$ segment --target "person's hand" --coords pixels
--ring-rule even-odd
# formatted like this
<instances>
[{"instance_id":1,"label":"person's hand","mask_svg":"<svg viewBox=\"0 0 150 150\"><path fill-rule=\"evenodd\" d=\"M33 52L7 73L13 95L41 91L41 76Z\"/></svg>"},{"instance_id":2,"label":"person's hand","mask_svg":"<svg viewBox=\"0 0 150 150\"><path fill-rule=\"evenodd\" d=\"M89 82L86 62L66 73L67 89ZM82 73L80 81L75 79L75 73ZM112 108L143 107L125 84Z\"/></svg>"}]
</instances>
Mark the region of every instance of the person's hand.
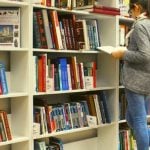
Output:
<instances>
[{"instance_id":1,"label":"person's hand","mask_svg":"<svg viewBox=\"0 0 150 150\"><path fill-rule=\"evenodd\" d=\"M125 54L125 50L121 49L119 49L111 53L114 58L119 59L123 58L124 54Z\"/></svg>"}]
</instances>

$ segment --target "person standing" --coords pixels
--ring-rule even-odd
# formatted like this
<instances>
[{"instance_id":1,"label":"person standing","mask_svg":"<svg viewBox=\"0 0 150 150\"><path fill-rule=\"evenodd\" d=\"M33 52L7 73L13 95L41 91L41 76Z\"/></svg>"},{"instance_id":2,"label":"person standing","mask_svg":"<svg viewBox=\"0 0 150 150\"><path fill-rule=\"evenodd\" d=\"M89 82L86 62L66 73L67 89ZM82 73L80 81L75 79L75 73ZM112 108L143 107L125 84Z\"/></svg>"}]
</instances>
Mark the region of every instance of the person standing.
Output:
<instances>
[{"instance_id":1,"label":"person standing","mask_svg":"<svg viewBox=\"0 0 150 150\"><path fill-rule=\"evenodd\" d=\"M128 124L130 128L132 128L134 133L137 145L137 149L140 150L149 150L150 142L150 131L147 125L147 104L150 100L150 0L130 0L130 7L129 12L131 16L135 19L135 21L132 28L128 34L128 36L127 34L128 40L127 51L120 49L114 52L112 52L112 56L117 59L121 59L124 61L123 72L123 84L125 87L125 92L127 100L128 105L127 106L126 115L126 119Z\"/></svg>"}]
</instances>

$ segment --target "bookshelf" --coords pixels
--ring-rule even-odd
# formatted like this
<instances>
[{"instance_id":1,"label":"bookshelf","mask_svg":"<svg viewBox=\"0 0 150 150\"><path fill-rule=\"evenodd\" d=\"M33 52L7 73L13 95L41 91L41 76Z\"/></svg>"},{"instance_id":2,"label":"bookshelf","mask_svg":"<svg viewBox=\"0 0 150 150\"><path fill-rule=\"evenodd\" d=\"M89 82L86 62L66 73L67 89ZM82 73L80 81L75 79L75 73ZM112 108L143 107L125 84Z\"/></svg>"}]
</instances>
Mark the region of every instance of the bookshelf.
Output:
<instances>
[{"instance_id":1,"label":"bookshelf","mask_svg":"<svg viewBox=\"0 0 150 150\"><path fill-rule=\"evenodd\" d=\"M104 150L109 150L111 144L111 150L118 150L119 128L120 122L118 122L119 110L118 102L119 98L119 89L124 87L119 86L119 62L107 54L93 50L76 50L72 49L70 50L66 49L62 50L54 48L54 49L35 48L33 45L33 12L36 10L40 10L44 9L48 11L56 11L59 15L63 14L75 15L79 19L96 19L99 27L99 34L101 45L106 45L119 46L119 31L118 31L120 22L124 22L129 21L129 25L132 21L122 17L96 14L92 14L81 10L68 10L52 7L50 7L34 4L30 0L18 1L0 0L0 7L19 7L21 15L20 18L20 47L18 48L5 47L0 49L0 59L6 66L6 72L9 90L8 94L4 95L0 95L0 110L4 110L11 114L11 126L13 138L11 141L0 142L0 149L3 150L25 150L34 150L34 141L47 141L49 137L56 137L61 138L64 143L64 150L92 150L90 149L97 150L99 149ZM111 123L99 124L92 127L82 127L63 131L41 134L33 137L34 104L37 99L45 99L49 104L64 103L68 102L71 94L90 94L102 92L106 90L108 107L110 113ZM33 61L33 56L41 55L46 54L50 59L62 57L70 57L74 56L77 58L77 62L95 61L97 65L96 84L96 88L84 89L64 90L39 92L35 91L35 65ZM116 7L118 6L118 0L106 0L101 2L104 5Z\"/></svg>"},{"instance_id":2,"label":"bookshelf","mask_svg":"<svg viewBox=\"0 0 150 150\"><path fill-rule=\"evenodd\" d=\"M94 147L92 146L94 150L98 149L99 146L102 149L109 149L111 144L112 149L116 150L118 146L118 139L117 108L116 110L117 102L117 86L116 82L117 64L116 60L110 56L104 53L100 53L94 50L82 51L49 49L41 49L33 48L33 55L37 55L39 54L46 53L48 57L52 58L59 57L64 57L77 56L77 62L85 61L96 60L97 64L97 84L96 88L90 89L79 89L62 91L40 92L33 92L33 99L40 98L46 99L50 104L58 102L65 103L70 94L74 94L94 92L100 92L104 89L108 95L108 105L111 116L112 123L107 124L98 125L94 127L82 127L75 129L71 129L69 130L43 134L38 136L34 137L33 142L39 140L44 140L49 137L54 136L62 139L64 143L64 150L74 149L85 149L90 148L84 143L88 141L90 145L93 143L97 143ZM65 11L65 13L77 15L78 18L90 19L94 17L98 20L98 25L100 25L100 33L101 37L101 41L103 45L111 45L115 46L117 43L117 34L116 36L117 28L117 18L115 17L104 15L89 14L88 12L80 13L76 10L74 11ZM32 5L32 10L39 9L56 10L59 14L64 13L64 10L59 9L55 8L50 9L46 7L37 5ZM73 145L79 143L81 145L77 148ZM111 29L109 29L109 24L113 25ZM116 37L109 39L106 37L112 37ZM54 102L52 99L58 100Z\"/></svg>"}]
</instances>

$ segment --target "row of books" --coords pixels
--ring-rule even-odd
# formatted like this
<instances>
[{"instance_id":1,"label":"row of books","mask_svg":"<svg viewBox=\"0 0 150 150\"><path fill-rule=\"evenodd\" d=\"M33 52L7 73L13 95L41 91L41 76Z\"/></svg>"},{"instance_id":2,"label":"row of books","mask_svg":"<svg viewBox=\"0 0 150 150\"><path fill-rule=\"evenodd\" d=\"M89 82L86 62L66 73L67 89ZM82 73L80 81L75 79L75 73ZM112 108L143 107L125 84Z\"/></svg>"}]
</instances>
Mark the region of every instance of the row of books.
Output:
<instances>
[{"instance_id":1,"label":"row of books","mask_svg":"<svg viewBox=\"0 0 150 150\"><path fill-rule=\"evenodd\" d=\"M91 89L96 87L96 63L95 61L87 62L77 62L77 60L76 56L64 57L49 58L46 54L39 54L41 55L33 56L34 66L34 91L39 92L45 92L58 91L65 90L84 89Z\"/></svg>"},{"instance_id":2,"label":"row of books","mask_svg":"<svg viewBox=\"0 0 150 150\"><path fill-rule=\"evenodd\" d=\"M46 5L44 6L51 7L55 7L65 9L71 9L77 7L82 7L87 5L91 5L93 4L95 0L60 0L62 1L58 0L33 0L32 2L35 4Z\"/></svg>"},{"instance_id":3,"label":"row of books","mask_svg":"<svg viewBox=\"0 0 150 150\"><path fill-rule=\"evenodd\" d=\"M7 111L2 111L1 109L0 114L0 142L9 141L7 140L12 140L12 135L10 126L7 113L5 112Z\"/></svg>"},{"instance_id":4,"label":"row of books","mask_svg":"<svg viewBox=\"0 0 150 150\"><path fill-rule=\"evenodd\" d=\"M0 95L7 94L8 94L8 88L6 76L5 65L2 63L0 63Z\"/></svg>"},{"instance_id":5,"label":"row of books","mask_svg":"<svg viewBox=\"0 0 150 150\"><path fill-rule=\"evenodd\" d=\"M74 14L60 14L56 11L49 10L43 9L34 9L33 16L33 46L34 48L53 49L58 49L79 50L85 50L96 49L99 45L100 47L100 40L98 30L99 32L98 24L96 19L86 19L88 20L82 19L77 19L77 16Z\"/></svg>"},{"instance_id":6,"label":"row of books","mask_svg":"<svg viewBox=\"0 0 150 150\"><path fill-rule=\"evenodd\" d=\"M34 141L34 150L64 150L63 141L59 138L54 137L50 137L48 141L49 142L41 141L36 141L38 140Z\"/></svg>"},{"instance_id":7,"label":"row of books","mask_svg":"<svg viewBox=\"0 0 150 150\"><path fill-rule=\"evenodd\" d=\"M70 98L70 102L55 104L49 104L48 101L41 99L35 99L34 104L34 122L39 124L40 128L37 127L37 124L33 124L35 128L33 130L35 134L34 137L38 136L38 134L36 133L43 134L54 132L57 132L76 128L80 128L89 126L87 116L95 116L96 118L96 124L94 125L100 124L111 123L111 119L108 107L108 100L105 91L100 92L96 94L76 95L71 95ZM37 130L40 129L40 131Z\"/></svg>"},{"instance_id":8,"label":"row of books","mask_svg":"<svg viewBox=\"0 0 150 150\"><path fill-rule=\"evenodd\" d=\"M64 9L70 9L68 10L72 9L72 8L74 4L73 0L60 0L62 1L58 0L32 0L33 5L34 4L43 5L49 7L54 7Z\"/></svg>"},{"instance_id":9,"label":"row of books","mask_svg":"<svg viewBox=\"0 0 150 150\"><path fill-rule=\"evenodd\" d=\"M123 129L125 130L120 130L119 135L119 150L137 150L136 142L132 131L131 130Z\"/></svg>"}]
</instances>

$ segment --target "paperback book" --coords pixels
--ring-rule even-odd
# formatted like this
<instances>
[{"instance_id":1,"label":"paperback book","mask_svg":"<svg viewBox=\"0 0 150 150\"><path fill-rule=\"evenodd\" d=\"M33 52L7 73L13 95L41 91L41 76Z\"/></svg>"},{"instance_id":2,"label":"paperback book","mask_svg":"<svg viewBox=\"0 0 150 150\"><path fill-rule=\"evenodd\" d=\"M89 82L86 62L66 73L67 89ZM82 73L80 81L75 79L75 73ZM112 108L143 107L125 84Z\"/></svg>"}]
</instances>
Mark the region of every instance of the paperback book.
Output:
<instances>
[{"instance_id":1,"label":"paperback book","mask_svg":"<svg viewBox=\"0 0 150 150\"><path fill-rule=\"evenodd\" d=\"M8 7L1 7L0 10L0 47L20 47L20 8Z\"/></svg>"}]
</instances>

